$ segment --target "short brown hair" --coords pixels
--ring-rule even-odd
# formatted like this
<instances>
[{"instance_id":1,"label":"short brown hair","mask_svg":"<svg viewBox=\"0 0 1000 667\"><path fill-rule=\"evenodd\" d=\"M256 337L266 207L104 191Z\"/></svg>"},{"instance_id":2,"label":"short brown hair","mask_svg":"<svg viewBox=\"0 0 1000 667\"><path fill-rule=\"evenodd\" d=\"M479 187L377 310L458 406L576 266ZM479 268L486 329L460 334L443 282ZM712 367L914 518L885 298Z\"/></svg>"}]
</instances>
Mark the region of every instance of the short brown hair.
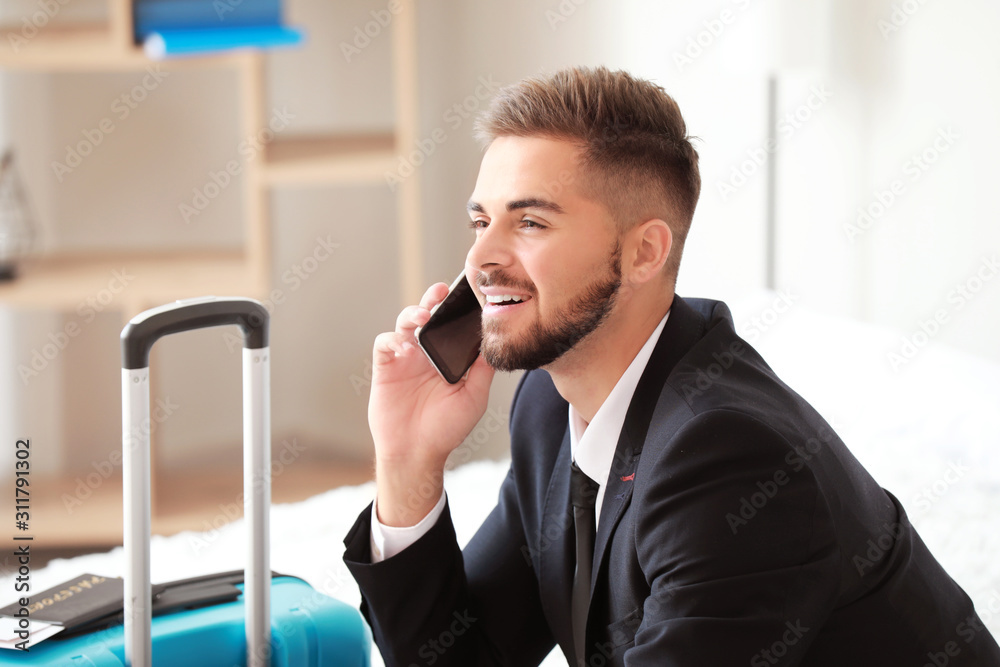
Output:
<instances>
[{"instance_id":1,"label":"short brown hair","mask_svg":"<svg viewBox=\"0 0 1000 667\"><path fill-rule=\"evenodd\" d=\"M488 108L476 121L476 135L486 146L499 136L539 136L579 143L583 151L584 166L591 172L587 185L593 189L596 199L607 207L623 232L648 219L661 218L670 226L674 244L667 262L667 272L675 280L683 247L699 196L701 183L696 153L677 104L662 88L648 81L635 78L625 72L599 68L567 68L548 77L527 79L501 89Z\"/></svg>"}]
</instances>

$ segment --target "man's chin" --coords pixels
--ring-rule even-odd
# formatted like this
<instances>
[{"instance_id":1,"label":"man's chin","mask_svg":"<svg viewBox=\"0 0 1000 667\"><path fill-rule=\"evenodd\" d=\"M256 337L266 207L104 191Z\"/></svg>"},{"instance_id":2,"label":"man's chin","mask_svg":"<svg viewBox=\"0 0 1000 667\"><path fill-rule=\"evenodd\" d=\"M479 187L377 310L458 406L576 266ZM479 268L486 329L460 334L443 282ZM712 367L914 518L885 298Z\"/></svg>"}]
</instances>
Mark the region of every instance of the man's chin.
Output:
<instances>
[{"instance_id":1,"label":"man's chin","mask_svg":"<svg viewBox=\"0 0 1000 667\"><path fill-rule=\"evenodd\" d=\"M521 370L534 370L530 369L522 368L517 357L512 355L506 350L498 350L494 348L488 348L484 346L480 351L485 360L495 371L504 372L511 372Z\"/></svg>"},{"instance_id":2,"label":"man's chin","mask_svg":"<svg viewBox=\"0 0 1000 667\"><path fill-rule=\"evenodd\" d=\"M547 350L536 347L519 346L497 341L488 342L484 340L481 352L487 363L497 371L506 372L535 370L547 366L560 357L565 350Z\"/></svg>"},{"instance_id":3,"label":"man's chin","mask_svg":"<svg viewBox=\"0 0 1000 667\"><path fill-rule=\"evenodd\" d=\"M533 370L522 367L521 361L523 356L520 350L505 341L496 340L497 335L484 337L481 349L481 353L485 360L494 370L502 372L511 372L519 370Z\"/></svg>"}]
</instances>

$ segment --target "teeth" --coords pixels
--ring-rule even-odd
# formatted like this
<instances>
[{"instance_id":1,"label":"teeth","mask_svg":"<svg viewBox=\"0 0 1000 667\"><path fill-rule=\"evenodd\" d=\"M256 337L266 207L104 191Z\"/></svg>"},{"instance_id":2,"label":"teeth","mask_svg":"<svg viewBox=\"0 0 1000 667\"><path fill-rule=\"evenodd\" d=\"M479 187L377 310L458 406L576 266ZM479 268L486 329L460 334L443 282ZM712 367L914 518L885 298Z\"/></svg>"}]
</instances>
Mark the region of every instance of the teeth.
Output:
<instances>
[{"instance_id":1,"label":"teeth","mask_svg":"<svg viewBox=\"0 0 1000 667\"><path fill-rule=\"evenodd\" d=\"M519 302L523 301L523 297L514 295L487 295L486 298L487 302L490 303L496 304L508 301Z\"/></svg>"}]
</instances>

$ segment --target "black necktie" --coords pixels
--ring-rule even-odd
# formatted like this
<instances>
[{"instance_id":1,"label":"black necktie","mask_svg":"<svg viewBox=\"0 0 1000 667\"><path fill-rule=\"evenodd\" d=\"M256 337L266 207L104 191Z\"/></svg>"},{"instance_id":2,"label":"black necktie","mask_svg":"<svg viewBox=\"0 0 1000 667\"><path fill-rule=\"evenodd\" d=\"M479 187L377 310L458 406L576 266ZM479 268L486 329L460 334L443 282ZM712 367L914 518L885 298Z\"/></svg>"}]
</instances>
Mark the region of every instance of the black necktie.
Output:
<instances>
[{"instance_id":1,"label":"black necktie","mask_svg":"<svg viewBox=\"0 0 1000 667\"><path fill-rule=\"evenodd\" d=\"M586 659L585 645L587 617L590 600L590 588L596 526L594 511L599 484L588 477L574 462L572 466L571 479L571 501L573 509L576 544L576 564L572 594L572 626L577 665L584 666Z\"/></svg>"}]
</instances>

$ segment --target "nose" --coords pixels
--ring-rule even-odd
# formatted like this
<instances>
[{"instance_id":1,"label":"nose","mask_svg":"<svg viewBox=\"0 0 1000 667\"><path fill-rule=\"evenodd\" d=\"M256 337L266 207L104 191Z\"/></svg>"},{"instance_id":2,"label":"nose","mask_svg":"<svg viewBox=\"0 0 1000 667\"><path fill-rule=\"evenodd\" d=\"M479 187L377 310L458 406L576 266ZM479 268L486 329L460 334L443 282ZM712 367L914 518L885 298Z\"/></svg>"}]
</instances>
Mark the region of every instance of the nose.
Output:
<instances>
[{"instance_id":1,"label":"nose","mask_svg":"<svg viewBox=\"0 0 1000 667\"><path fill-rule=\"evenodd\" d=\"M511 240L500 224L491 224L478 232L477 237L467 255L467 265L473 269L486 272L511 266L513 254L511 248Z\"/></svg>"}]
</instances>

